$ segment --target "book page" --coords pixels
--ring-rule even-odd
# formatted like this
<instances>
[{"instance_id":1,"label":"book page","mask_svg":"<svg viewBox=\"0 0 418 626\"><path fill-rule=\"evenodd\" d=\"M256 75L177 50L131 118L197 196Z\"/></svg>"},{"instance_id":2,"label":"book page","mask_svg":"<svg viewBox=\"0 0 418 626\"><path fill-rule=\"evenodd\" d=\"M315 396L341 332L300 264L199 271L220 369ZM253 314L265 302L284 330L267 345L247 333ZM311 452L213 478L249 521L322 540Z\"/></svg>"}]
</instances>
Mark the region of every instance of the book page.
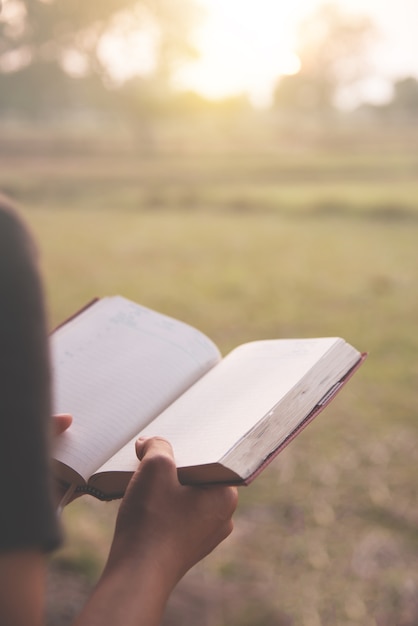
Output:
<instances>
[{"instance_id":1,"label":"book page","mask_svg":"<svg viewBox=\"0 0 418 626\"><path fill-rule=\"evenodd\" d=\"M338 338L277 340L255 342L243 345L234 350L151 423L140 432L140 436L160 436L168 440L173 445L177 466L182 467L217 462L249 431L281 401L300 381L337 343L346 343ZM133 440L99 471L110 471L114 470L133 471L138 465ZM353 364L358 358L358 353L353 348ZM327 388L326 377L322 375L325 392ZM342 364L341 371L345 370L346 364Z\"/></svg>"},{"instance_id":2,"label":"book page","mask_svg":"<svg viewBox=\"0 0 418 626\"><path fill-rule=\"evenodd\" d=\"M73 423L70 429L59 438L54 457L78 471L85 479L221 358L216 345L199 331L186 324L116 296L102 299L59 329L51 337L54 413L72 413Z\"/></svg>"}]
</instances>

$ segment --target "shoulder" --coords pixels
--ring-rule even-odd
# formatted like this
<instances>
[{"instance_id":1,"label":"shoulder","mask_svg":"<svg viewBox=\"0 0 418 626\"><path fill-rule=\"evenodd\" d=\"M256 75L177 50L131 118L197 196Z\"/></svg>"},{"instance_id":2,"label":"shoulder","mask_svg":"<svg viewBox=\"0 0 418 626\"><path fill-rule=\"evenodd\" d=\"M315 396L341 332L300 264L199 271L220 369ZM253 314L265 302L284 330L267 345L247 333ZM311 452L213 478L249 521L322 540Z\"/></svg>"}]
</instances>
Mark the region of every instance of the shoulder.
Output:
<instances>
[{"instance_id":1,"label":"shoulder","mask_svg":"<svg viewBox=\"0 0 418 626\"><path fill-rule=\"evenodd\" d=\"M10 239L17 240L17 239L26 245L34 246L32 243L28 244L31 240L27 229L22 218L20 216L16 206L10 199L0 193L0 238L5 242L9 241Z\"/></svg>"},{"instance_id":2,"label":"shoulder","mask_svg":"<svg viewBox=\"0 0 418 626\"><path fill-rule=\"evenodd\" d=\"M0 261L3 266L16 262L35 265L38 255L34 241L30 234L28 229L13 202L5 196L0 193Z\"/></svg>"},{"instance_id":3,"label":"shoulder","mask_svg":"<svg viewBox=\"0 0 418 626\"><path fill-rule=\"evenodd\" d=\"M0 194L0 223L2 227L0 234L3 235L3 228L8 229L7 233L8 232L18 231L24 228L21 220L18 214L16 207L12 201L4 195Z\"/></svg>"}]
</instances>

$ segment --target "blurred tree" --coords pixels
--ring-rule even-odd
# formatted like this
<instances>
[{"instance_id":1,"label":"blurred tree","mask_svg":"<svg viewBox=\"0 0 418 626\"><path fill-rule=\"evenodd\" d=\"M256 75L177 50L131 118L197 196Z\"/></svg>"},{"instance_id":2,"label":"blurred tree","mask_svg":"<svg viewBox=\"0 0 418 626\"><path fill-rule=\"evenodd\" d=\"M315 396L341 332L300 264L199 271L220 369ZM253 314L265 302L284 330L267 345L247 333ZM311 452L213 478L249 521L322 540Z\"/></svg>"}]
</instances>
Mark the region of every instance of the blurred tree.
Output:
<instances>
[{"instance_id":1,"label":"blurred tree","mask_svg":"<svg viewBox=\"0 0 418 626\"><path fill-rule=\"evenodd\" d=\"M393 86L393 96L391 101L387 107L392 114L394 114L408 122L418 117L418 80L414 77L406 77L395 82Z\"/></svg>"},{"instance_id":2,"label":"blurred tree","mask_svg":"<svg viewBox=\"0 0 418 626\"><path fill-rule=\"evenodd\" d=\"M327 114L334 108L341 88L350 85L364 77L366 69L365 59L367 48L374 33L373 25L367 17L346 14L335 4L324 4L307 20L301 25L299 37L300 42L297 53L301 64L299 72L293 75L285 76L279 80L274 96L274 107L286 112Z\"/></svg>"},{"instance_id":3,"label":"blurred tree","mask_svg":"<svg viewBox=\"0 0 418 626\"><path fill-rule=\"evenodd\" d=\"M168 83L172 71L178 62L194 54L190 41L191 28L197 16L197 10L194 0L177 0L176 4L168 0L102 0L95 2L76 0L4 0L3 10L0 16L0 109L38 114L51 112L56 106L72 105L75 98L93 91L97 94L99 82L103 87L103 98L105 93L105 88L116 87L120 79L117 68L112 65L111 45L129 38L142 36L147 45L146 53L137 52L138 57L144 56L149 59L146 64L139 58L136 67L133 62L134 50L125 54L125 66L131 66L131 73L143 71L156 77L159 83ZM91 80L90 87L86 89L86 84ZM71 81L78 76L78 82Z\"/></svg>"}]
</instances>

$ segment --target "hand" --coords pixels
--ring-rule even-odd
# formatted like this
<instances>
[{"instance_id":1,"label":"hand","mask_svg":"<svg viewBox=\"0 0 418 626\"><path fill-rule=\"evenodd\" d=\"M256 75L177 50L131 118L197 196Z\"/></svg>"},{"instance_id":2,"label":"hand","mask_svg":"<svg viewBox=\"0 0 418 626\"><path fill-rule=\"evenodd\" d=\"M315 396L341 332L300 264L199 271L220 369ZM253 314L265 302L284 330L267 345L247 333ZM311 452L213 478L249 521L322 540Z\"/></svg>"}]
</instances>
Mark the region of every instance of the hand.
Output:
<instances>
[{"instance_id":1,"label":"hand","mask_svg":"<svg viewBox=\"0 0 418 626\"><path fill-rule=\"evenodd\" d=\"M116 561L123 560L135 561L137 565L148 561L158 568L161 580L173 587L188 569L208 554L231 533L233 527L232 516L237 504L237 489L233 487L219 486L184 486L179 483L172 450L169 443L159 437L146 440L139 440L136 445L137 456L141 462L139 468L132 478L120 507L109 561L110 565Z\"/></svg>"},{"instance_id":2,"label":"hand","mask_svg":"<svg viewBox=\"0 0 418 626\"><path fill-rule=\"evenodd\" d=\"M232 516L237 504L237 489L232 487L200 487L184 486L179 483L171 445L162 439L154 438L147 440L139 440L135 447L141 464L129 484L119 510L114 536L108 560L101 578L75 626L105 626L114 624L156 626L160 624L169 595L176 584L186 571L215 548L232 530Z\"/></svg>"},{"instance_id":3,"label":"hand","mask_svg":"<svg viewBox=\"0 0 418 626\"><path fill-rule=\"evenodd\" d=\"M54 436L56 437L63 433L71 426L73 417L69 414L58 414L53 416L53 426ZM54 494L56 502L60 511L67 504L75 499L75 495L65 500L65 496L67 492L67 488L60 484L55 485L55 494Z\"/></svg>"},{"instance_id":4,"label":"hand","mask_svg":"<svg viewBox=\"0 0 418 626\"><path fill-rule=\"evenodd\" d=\"M68 429L72 423L72 416L69 414L58 414L53 416L54 434L56 436L60 435Z\"/></svg>"}]
</instances>

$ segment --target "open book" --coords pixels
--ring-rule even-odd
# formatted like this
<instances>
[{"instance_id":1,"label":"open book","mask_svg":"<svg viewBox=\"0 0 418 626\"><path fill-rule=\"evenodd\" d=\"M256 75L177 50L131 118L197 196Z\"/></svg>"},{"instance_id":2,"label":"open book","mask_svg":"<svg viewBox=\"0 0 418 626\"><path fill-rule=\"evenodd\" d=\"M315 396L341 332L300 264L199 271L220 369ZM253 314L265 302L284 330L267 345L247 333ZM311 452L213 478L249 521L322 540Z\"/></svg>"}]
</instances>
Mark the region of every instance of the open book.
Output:
<instances>
[{"instance_id":1,"label":"open book","mask_svg":"<svg viewBox=\"0 0 418 626\"><path fill-rule=\"evenodd\" d=\"M262 340L241 345L223 358L215 344L202 333L189 325L139 305L119 296L100 298L51 334L51 348L53 372L54 412L73 414L73 423L70 429L59 437L54 454L54 472L62 483L102 499L114 499L122 496L132 474L138 466L134 443L138 436L159 436L169 440L173 447L180 481L186 483L211 483L248 484L270 461L330 400L360 364L364 356L341 338Z\"/></svg>"}]
</instances>

